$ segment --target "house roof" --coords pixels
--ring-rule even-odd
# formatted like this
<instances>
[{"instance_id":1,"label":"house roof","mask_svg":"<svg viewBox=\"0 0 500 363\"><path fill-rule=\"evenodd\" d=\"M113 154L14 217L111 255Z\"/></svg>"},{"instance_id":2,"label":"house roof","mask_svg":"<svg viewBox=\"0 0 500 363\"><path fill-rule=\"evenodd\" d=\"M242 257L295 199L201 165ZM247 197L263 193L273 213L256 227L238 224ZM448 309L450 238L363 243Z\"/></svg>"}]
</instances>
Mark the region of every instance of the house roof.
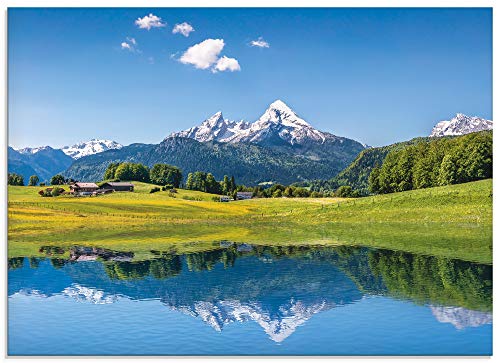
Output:
<instances>
[{"instance_id":1,"label":"house roof","mask_svg":"<svg viewBox=\"0 0 500 363\"><path fill-rule=\"evenodd\" d=\"M86 183L78 182L74 184L74 185L80 188L100 188L94 183Z\"/></svg>"},{"instance_id":2,"label":"house roof","mask_svg":"<svg viewBox=\"0 0 500 363\"><path fill-rule=\"evenodd\" d=\"M108 185L117 187L122 186L132 187L135 186L131 183L125 182L107 182L102 185Z\"/></svg>"}]
</instances>

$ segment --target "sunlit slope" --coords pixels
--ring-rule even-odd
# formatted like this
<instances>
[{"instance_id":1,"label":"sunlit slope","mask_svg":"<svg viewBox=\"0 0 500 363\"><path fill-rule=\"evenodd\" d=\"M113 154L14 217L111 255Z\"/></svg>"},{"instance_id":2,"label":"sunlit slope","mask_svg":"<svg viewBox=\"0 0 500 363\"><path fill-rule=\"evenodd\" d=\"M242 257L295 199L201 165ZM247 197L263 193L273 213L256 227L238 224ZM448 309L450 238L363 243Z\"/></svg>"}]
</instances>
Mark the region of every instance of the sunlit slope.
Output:
<instances>
[{"instance_id":1,"label":"sunlit slope","mask_svg":"<svg viewBox=\"0 0 500 363\"><path fill-rule=\"evenodd\" d=\"M458 258L466 260L491 263L492 251L492 180L483 180L478 182L356 199L281 199L257 199L227 203L214 202L210 194L179 189L174 198L167 192L148 193L153 185L137 183L135 193L117 193L96 197L72 197L42 198L37 193L40 187L9 187L9 256L34 255L42 245L92 245L139 253L151 250L168 250L171 245L184 246L200 241L211 244L221 240L228 240L258 244L339 244L373 246L418 253Z\"/></svg>"}]
</instances>

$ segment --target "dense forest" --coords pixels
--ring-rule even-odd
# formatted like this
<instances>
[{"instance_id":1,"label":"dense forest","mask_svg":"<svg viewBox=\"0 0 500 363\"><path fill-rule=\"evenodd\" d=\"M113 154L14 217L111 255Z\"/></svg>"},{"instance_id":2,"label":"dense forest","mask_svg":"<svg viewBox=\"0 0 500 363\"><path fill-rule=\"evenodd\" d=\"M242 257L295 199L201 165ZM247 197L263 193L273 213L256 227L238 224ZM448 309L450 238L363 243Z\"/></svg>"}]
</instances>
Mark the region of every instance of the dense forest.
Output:
<instances>
[{"instance_id":1,"label":"dense forest","mask_svg":"<svg viewBox=\"0 0 500 363\"><path fill-rule=\"evenodd\" d=\"M326 193L337 190L344 185L352 188L351 196L365 196L371 193L385 193L467 182L492 177L492 131L484 131L461 136L443 137L438 138L420 137L404 142L392 144L387 146L364 149L353 162L336 176L328 180L315 180L311 182L296 183L297 186L309 187L311 191L316 191ZM440 177L441 167L444 161L443 169Z\"/></svg>"},{"instance_id":2,"label":"dense forest","mask_svg":"<svg viewBox=\"0 0 500 363\"><path fill-rule=\"evenodd\" d=\"M316 180L309 182L301 183L297 183L297 185L310 187L312 191L324 192L333 191L343 186L349 186L355 191L357 196L369 195L368 184L368 178L373 168L377 165L381 165L387 154L394 150L401 149L409 145L430 140L430 138L419 137L411 140L380 147L372 147L361 151L354 161L334 177L328 180Z\"/></svg>"},{"instance_id":3,"label":"dense forest","mask_svg":"<svg viewBox=\"0 0 500 363\"><path fill-rule=\"evenodd\" d=\"M380 166L375 166L369 175L369 190L373 193L387 193L469 182L492 177L493 137L491 130L470 134L455 138L434 138L429 141L423 141L390 151Z\"/></svg>"}]
</instances>

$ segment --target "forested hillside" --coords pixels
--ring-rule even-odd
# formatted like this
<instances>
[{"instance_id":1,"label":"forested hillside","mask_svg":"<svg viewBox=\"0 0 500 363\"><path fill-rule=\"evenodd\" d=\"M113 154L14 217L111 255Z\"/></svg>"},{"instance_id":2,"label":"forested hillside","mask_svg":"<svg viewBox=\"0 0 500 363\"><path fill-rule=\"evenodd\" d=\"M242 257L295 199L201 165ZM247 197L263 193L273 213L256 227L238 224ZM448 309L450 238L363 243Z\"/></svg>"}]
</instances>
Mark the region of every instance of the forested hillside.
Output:
<instances>
[{"instance_id":1,"label":"forested hillside","mask_svg":"<svg viewBox=\"0 0 500 363\"><path fill-rule=\"evenodd\" d=\"M381 166L374 167L369 178L369 190L374 193L388 193L475 181L492 177L493 155L493 138L492 131L483 131L449 139L441 138L434 138L427 142L420 142L397 149L388 153Z\"/></svg>"}]
</instances>

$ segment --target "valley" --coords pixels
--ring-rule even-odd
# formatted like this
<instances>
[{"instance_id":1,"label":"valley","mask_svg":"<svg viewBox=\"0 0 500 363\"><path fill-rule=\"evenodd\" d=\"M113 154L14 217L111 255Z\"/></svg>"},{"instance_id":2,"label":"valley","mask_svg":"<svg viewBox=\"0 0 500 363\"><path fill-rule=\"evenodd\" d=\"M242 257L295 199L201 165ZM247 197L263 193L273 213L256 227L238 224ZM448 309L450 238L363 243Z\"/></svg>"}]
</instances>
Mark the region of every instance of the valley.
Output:
<instances>
[{"instance_id":1,"label":"valley","mask_svg":"<svg viewBox=\"0 0 500 363\"><path fill-rule=\"evenodd\" d=\"M9 257L39 255L40 246L63 246L86 245L135 252L137 257L149 255L151 250L168 250L172 248L188 251L201 243L206 246L225 240L257 244L292 245L296 244L368 246L487 263L492 262L492 179L483 181L352 199L344 198L286 198L256 199L226 203L213 202L210 194L180 189L174 198L165 192L150 194L151 184L137 183L134 193L116 193L95 197L76 198L71 196L62 196L55 198L41 198L36 192L41 188L9 186L8 231Z\"/></svg>"}]
</instances>

